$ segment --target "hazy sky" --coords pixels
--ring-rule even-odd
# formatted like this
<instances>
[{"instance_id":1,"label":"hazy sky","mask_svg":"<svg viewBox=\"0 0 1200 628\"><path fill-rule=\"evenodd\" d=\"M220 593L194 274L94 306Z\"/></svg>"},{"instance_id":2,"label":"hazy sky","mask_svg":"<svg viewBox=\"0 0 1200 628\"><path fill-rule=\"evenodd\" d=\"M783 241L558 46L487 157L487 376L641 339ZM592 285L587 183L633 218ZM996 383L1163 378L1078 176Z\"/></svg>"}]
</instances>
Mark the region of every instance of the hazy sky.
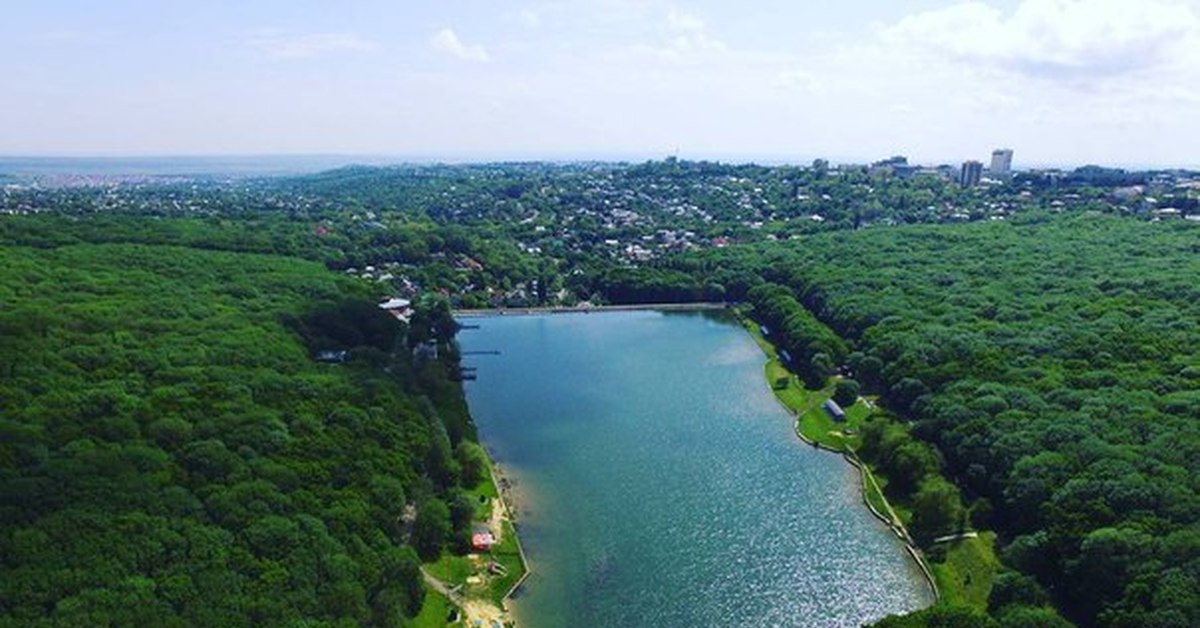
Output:
<instances>
[{"instance_id":1,"label":"hazy sky","mask_svg":"<svg viewBox=\"0 0 1200 628\"><path fill-rule=\"evenodd\" d=\"M987 157L993 147L1014 147L1017 165L1078 163L1200 165L1200 0L936 0L718 1L601 0L570 2L319 0L4 0L0 13L0 155L347 153L470 159L640 158L678 153L682 157L866 160L900 153L922 163Z\"/></svg>"}]
</instances>

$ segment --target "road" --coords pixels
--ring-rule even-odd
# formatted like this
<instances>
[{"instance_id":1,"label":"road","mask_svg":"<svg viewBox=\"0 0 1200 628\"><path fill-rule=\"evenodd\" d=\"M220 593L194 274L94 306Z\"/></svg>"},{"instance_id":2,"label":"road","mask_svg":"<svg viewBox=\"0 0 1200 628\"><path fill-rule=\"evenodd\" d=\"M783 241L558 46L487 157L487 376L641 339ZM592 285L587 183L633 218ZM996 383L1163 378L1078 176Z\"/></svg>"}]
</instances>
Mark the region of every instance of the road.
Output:
<instances>
[{"instance_id":1,"label":"road","mask_svg":"<svg viewBox=\"0 0 1200 628\"><path fill-rule=\"evenodd\" d=\"M931 541L935 544L952 541L978 537L978 532L974 531L970 531L962 533L938 537Z\"/></svg>"},{"instance_id":2,"label":"road","mask_svg":"<svg viewBox=\"0 0 1200 628\"><path fill-rule=\"evenodd\" d=\"M471 318L513 315L576 313L615 311L661 310L672 311L717 310L729 309L736 304L721 302L700 302L696 303L668 303L646 304L611 305L579 307L537 307L515 308L477 309L461 309L452 311L455 318Z\"/></svg>"},{"instance_id":3,"label":"road","mask_svg":"<svg viewBox=\"0 0 1200 628\"><path fill-rule=\"evenodd\" d=\"M464 607L464 600L461 595L445 585L442 581L434 577L422 567L421 572L427 585L450 600L451 603L460 608Z\"/></svg>"},{"instance_id":4,"label":"road","mask_svg":"<svg viewBox=\"0 0 1200 628\"><path fill-rule=\"evenodd\" d=\"M510 619L504 610L485 600L479 599L467 599L457 591L460 587L449 587L442 581L434 577L423 568L421 570L424 580L429 587L445 597L456 607L462 611L465 625L474 626L500 627L510 623Z\"/></svg>"}]
</instances>

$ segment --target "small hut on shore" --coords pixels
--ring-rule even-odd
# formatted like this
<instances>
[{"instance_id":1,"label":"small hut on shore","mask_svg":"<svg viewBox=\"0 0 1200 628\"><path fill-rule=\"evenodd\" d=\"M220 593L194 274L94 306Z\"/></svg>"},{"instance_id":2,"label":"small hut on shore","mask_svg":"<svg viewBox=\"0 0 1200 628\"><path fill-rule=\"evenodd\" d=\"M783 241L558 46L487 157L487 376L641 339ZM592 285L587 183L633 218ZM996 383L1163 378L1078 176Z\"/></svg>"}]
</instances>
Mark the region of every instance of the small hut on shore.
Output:
<instances>
[{"instance_id":1,"label":"small hut on shore","mask_svg":"<svg viewBox=\"0 0 1200 628\"><path fill-rule=\"evenodd\" d=\"M493 534L489 528L483 525L476 525L473 529L471 539L472 548L477 551L490 551L496 542Z\"/></svg>"},{"instance_id":2,"label":"small hut on shore","mask_svg":"<svg viewBox=\"0 0 1200 628\"><path fill-rule=\"evenodd\" d=\"M829 399L824 402L823 408L835 422L844 422L846 419L846 415L844 411L836 401Z\"/></svg>"}]
</instances>

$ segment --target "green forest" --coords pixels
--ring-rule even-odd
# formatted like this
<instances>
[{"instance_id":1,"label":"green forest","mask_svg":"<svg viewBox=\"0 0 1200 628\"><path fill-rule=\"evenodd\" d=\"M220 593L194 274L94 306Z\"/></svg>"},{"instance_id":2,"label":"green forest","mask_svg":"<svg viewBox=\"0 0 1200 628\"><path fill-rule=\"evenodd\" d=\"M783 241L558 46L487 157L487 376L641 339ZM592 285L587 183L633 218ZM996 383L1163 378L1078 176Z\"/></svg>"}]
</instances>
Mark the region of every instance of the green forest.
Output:
<instances>
[{"instance_id":1,"label":"green forest","mask_svg":"<svg viewBox=\"0 0 1200 628\"><path fill-rule=\"evenodd\" d=\"M1093 215L948 227L915 227L810 238L801 243L730 249L679 264L721 267L726 272L752 271L773 283L749 290L748 299L782 336L801 373L820 372L841 349L813 322L814 316L851 344L844 365L857 382L876 394L903 423L877 419L863 429L863 454L894 479L888 490L914 504L914 535L920 540L970 527L995 528L1001 535L1001 558L1009 570L994 586L989 609L1009 625L1030 625L1037 607L1052 599L1068 618L1084 626L1200 626L1200 232L1186 224L1153 224ZM914 438L937 446L934 457L907 443ZM939 610L914 625L942 625Z\"/></svg>"},{"instance_id":2,"label":"green forest","mask_svg":"<svg viewBox=\"0 0 1200 628\"><path fill-rule=\"evenodd\" d=\"M0 625L402 625L419 611L424 593L418 565L463 542L473 507L462 490L480 480L482 460L454 372L453 326L444 303L428 305L408 329L377 308L370 287L330 272L317 263L267 256L160 246L108 244L36 249L7 245L0 253L0 528ZM408 344L430 339L442 343L441 360L414 360ZM345 362L323 363L312 359L321 350L346 350ZM416 516L405 517L406 505L415 505Z\"/></svg>"},{"instance_id":3,"label":"green forest","mask_svg":"<svg viewBox=\"0 0 1200 628\"><path fill-rule=\"evenodd\" d=\"M1159 219L1148 199L1127 202L1099 182L1024 182L966 190L946 181L853 169L739 167L669 160L636 166L493 165L341 170L320 175L238 183L57 189L31 186L5 192L0 238L0 625L397 624L417 615L424 593L418 567L462 547L485 463L462 397L450 308L716 301L743 304L810 390L825 389L847 405L866 394L881 406L850 435L922 549L935 563L945 552L934 539L966 531L985 532L1000 570L969 609L943 603L883 626L1198 626L1200 617L1200 228L1193 219ZM410 297L418 306L410 325L400 325L374 307L379 298ZM1161 185L1156 197L1194 213L1195 190ZM345 363L313 360L322 350L347 350ZM432 339L439 358L421 360L412 349Z\"/></svg>"}]
</instances>

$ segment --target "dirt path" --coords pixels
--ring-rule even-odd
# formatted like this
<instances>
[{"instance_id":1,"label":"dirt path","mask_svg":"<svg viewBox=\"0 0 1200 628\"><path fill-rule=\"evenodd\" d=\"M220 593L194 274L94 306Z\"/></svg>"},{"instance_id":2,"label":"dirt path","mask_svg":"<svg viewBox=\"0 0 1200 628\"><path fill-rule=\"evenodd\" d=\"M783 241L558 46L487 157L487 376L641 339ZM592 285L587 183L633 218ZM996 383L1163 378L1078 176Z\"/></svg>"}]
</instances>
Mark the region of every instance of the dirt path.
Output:
<instances>
[{"instance_id":1,"label":"dirt path","mask_svg":"<svg viewBox=\"0 0 1200 628\"><path fill-rule=\"evenodd\" d=\"M489 602L477 599L466 599L461 594L430 574L423 567L421 571L426 584L431 588L447 598L452 604L461 610L464 616L465 625L470 626L480 625L485 627L506 625L509 619L506 613L501 609Z\"/></svg>"},{"instance_id":2,"label":"dirt path","mask_svg":"<svg viewBox=\"0 0 1200 628\"><path fill-rule=\"evenodd\" d=\"M969 531L961 533L943 536L933 539L932 543L936 544L953 541L972 538L976 538L980 535L975 531Z\"/></svg>"},{"instance_id":3,"label":"dirt path","mask_svg":"<svg viewBox=\"0 0 1200 628\"><path fill-rule=\"evenodd\" d=\"M901 519L891 506L890 501L885 498L881 500L886 509L892 525L902 532L904 538L910 544L914 544L911 537L908 532ZM871 483L876 492L882 497L883 493L874 477L874 474L864 468L863 470L865 475Z\"/></svg>"},{"instance_id":4,"label":"dirt path","mask_svg":"<svg viewBox=\"0 0 1200 628\"><path fill-rule=\"evenodd\" d=\"M425 582L428 586L447 598L453 605L461 607L463 604L463 599L460 593L453 590L440 580L431 575L422 567L421 572Z\"/></svg>"},{"instance_id":5,"label":"dirt path","mask_svg":"<svg viewBox=\"0 0 1200 628\"><path fill-rule=\"evenodd\" d=\"M504 530L503 522L509 519L507 509L502 499L495 497L492 501L492 511L489 520L488 525L493 535L496 544L500 544L503 540Z\"/></svg>"}]
</instances>

